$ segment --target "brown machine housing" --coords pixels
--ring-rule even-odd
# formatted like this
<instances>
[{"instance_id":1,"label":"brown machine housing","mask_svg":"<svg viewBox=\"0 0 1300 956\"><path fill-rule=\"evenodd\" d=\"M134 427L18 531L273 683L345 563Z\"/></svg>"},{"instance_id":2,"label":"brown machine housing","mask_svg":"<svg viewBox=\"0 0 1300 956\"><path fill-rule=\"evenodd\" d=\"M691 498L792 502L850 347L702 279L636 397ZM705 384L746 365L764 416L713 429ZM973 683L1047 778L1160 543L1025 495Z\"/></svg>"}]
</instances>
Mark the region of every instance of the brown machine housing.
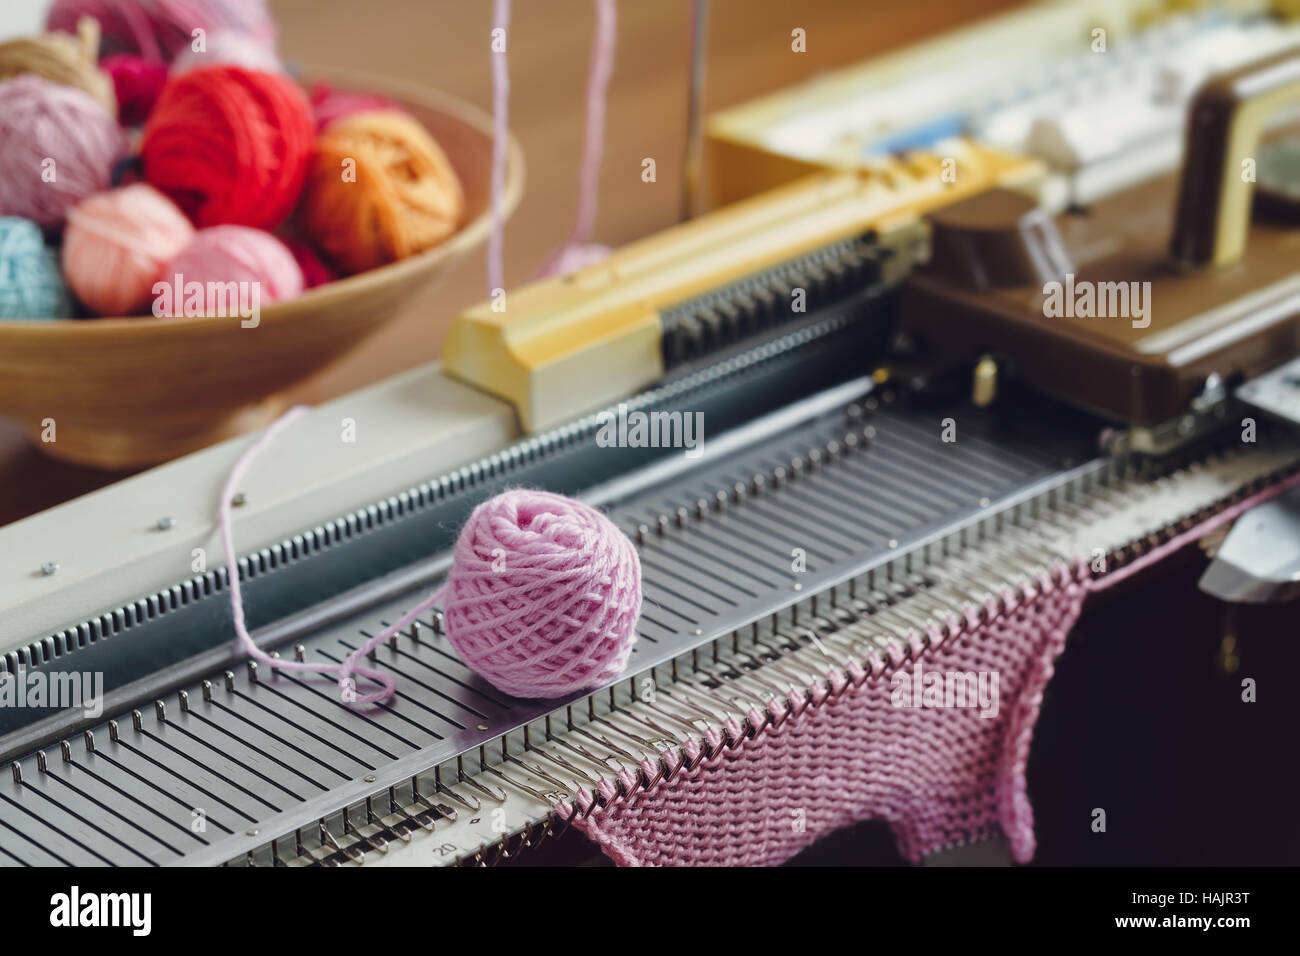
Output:
<instances>
[{"instance_id":1,"label":"brown machine housing","mask_svg":"<svg viewBox=\"0 0 1300 956\"><path fill-rule=\"evenodd\" d=\"M931 214L933 250L930 264L907 280L902 293L902 326L937 354L969 362L988 354L1018 380L1119 421L1154 426L1184 413L1213 373L1226 382L1258 374L1300 353L1300 216L1295 205L1272 187L1255 196L1255 183L1238 172L1260 150L1262 124L1280 104L1300 100L1300 53L1298 49L1212 80L1196 95L1189 114L1185 169L1146 182L1053 218L1020 194L996 189ZM1146 290L1144 327L1135 327L1133 314L1089 317L1045 314L1050 282L1064 283L1070 274L1075 290L1104 283L1138 283L1127 289Z\"/></svg>"}]
</instances>

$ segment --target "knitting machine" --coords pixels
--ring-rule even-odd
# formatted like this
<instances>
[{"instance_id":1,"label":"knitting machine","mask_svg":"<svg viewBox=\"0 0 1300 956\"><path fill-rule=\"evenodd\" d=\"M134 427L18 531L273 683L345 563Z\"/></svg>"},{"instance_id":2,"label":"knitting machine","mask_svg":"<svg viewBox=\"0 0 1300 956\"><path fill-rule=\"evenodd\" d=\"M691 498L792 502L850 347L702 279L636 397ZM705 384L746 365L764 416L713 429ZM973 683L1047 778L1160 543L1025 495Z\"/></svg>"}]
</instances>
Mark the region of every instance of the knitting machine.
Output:
<instances>
[{"instance_id":1,"label":"knitting machine","mask_svg":"<svg viewBox=\"0 0 1300 956\"><path fill-rule=\"evenodd\" d=\"M1217 118L1212 131L1197 127L1183 171L1144 166L1151 175L1060 205L1062 177L1040 158L963 132L857 168L822 171L639 241L575 275L535 283L462 314L444 347L444 361L318 407L263 455L238 497L234 530L248 621L258 646L305 661L339 662L441 582L457 529L474 505L508 486L536 486L577 496L603 509L639 548L645 602L628 671L612 684L555 701L509 699L457 660L433 611L371 655L396 681L397 697L373 709L354 709L329 684L257 666L237 653L213 512L223 479L249 439L229 441L0 530L0 862L16 865L196 865L491 864L527 853L611 801L637 792L698 763L786 718L771 701L837 684L870 656L907 660L961 620L983 620L1082 558L1095 576L1134 564L1154 548L1286 481L1300 469L1293 359L1299 345L1293 259L1297 238L1289 140L1271 138L1262 115L1297 92L1294 56L1241 65L1193 99ZM1227 600L1265 600L1295 590L1289 497L1267 503L1272 521L1239 523L1220 549L1204 585ZM1149 314L1048 316L1045 285L1069 275L1078 283L1152 282ZM1240 143L1264 134L1256 213L1231 177ZM953 847L997 835L975 829L953 837Z\"/></svg>"}]
</instances>

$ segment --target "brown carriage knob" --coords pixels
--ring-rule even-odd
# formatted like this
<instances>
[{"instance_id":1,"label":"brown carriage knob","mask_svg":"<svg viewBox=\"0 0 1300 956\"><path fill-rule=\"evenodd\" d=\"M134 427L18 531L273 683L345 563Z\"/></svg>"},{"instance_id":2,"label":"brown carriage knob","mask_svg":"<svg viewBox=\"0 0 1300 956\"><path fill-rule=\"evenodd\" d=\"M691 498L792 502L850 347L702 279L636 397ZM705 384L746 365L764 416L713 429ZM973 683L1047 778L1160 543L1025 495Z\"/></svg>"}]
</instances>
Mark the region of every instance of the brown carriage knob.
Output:
<instances>
[{"instance_id":1,"label":"brown carriage knob","mask_svg":"<svg viewBox=\"0 0 1300 956\"><path fill-rule=\"evenodd\" d=\"M1007 189L995 188L931 213L930 220L933 229L930 271L940 273L956 284L979 290L1011 286L1040 285L1074 271L1058 230L1048 213L1029 196Z\"/></svg>"}]
</instances>

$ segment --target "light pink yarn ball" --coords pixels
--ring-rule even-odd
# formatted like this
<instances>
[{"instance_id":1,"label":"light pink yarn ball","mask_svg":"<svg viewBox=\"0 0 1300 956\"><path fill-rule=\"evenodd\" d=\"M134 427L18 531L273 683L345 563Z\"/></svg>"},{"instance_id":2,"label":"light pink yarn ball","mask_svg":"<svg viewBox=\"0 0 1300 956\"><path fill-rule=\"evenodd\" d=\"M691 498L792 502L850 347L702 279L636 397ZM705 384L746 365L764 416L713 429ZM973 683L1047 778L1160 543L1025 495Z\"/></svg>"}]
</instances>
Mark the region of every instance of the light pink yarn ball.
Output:
<instances>
[{"instance_id":1,"label":"light pink yarn ball","mask_svg":"<svg viewBox=\"0 0 1300 956\"><path fill-rule=\"evenodd\" d=\"M247 34L232 30L220 30L208 34L203 52L188 48L182 50L171 63L170 72L173 76L180 75L191 70L219 64L240 66L247 69L268 72L284 72L284 67L273 46L269 43Z\"/></svg>"},{"instance_id":2,"label":"light pink yarn ball","mask_svg":"<svg viewBox=\"0 0 1300 956\"><path fill-rule=\"evenodd\" d=\"M115 120L90 95L79 89L52 82L34 74L24 74L0 83L0 214L27 218L47 228L61 225L69 208L89 195L108 189L114 162L127 151L127 138Z\"/></svg>"},{"instance_id":3,"label":"light pink yarn ball","mask_svg":"<svg viewBox=\"0 0 1300 956\"><path fill-rule=\"evenodd\" d=\"M141 310L151 298L153 285L162 277L165 266L192 240L195 232L188 219L170 199L143 182L91 196L70 210L62 248L63 267L67 282L81 302L99 315L131 315Z\"/></svg>"},{"instance_id":4,"label":"light pink yarn ball","mask_svg":"<svg viewBox=\"0 0 1300 956\"><path fill-rule=\"evenodd\" d=\"M223 225L199 230L191 241L165 266L161 280L170 283L253 283L257 285L260 306L290 300L302 293L304 281L302 272L292 253L279 239L265 231L245 226Z\"/></svg>"},{"instance_id":5,"label":"light pink yarn ball","mask_svg":"<svg viewBox=\"0 0 1300 956\"><path fill-rule=\"evenodd\" d=\"M556 698L618 678L626 666L635 640L635 628L641 609L641 575L638 554L629 540L604 514L584 504L555 493L512 489L476 507L459 536L443 602L446 635L464 663L497 688L519 698Z\"/></svg>"}]
</instances>

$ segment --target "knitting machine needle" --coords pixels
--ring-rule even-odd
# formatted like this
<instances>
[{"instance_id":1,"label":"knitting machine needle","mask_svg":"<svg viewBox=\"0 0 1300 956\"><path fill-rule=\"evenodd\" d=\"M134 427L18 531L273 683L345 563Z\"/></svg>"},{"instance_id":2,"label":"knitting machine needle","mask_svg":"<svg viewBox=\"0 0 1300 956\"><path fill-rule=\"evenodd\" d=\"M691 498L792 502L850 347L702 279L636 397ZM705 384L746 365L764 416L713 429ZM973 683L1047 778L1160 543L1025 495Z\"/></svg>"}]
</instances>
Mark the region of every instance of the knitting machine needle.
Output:
<instances>
[{"instance_id":1,"label":"knitting machine needle","mask_svg":"<svg viewBox=\"0 0 1300 956\"><path fill-rule=\"evenodd\" d=\"M412 815L403 807L395 804L394 809L395 813L408 823L418 826L428 832L434 832L436 824L434 820L422 821ZM409 833L407 841L409 842Z\"/></svg>"},{"instance_id":2,"label":"knitting machine needle","mask_svg":"<svg viewBox=\"0 0 1300 956\"><path fill-rule=\"evenodd\" d=\"M328 829L323 819L319 823L320 838L323 844L327 842L336 851L341 853L359 865L365 865L365 855L356 846L342 847Z\"/></svg>"},{"instance_id":3,"label":"knitting machine needle","mask_svg":"<svg viewBox=\"0 0 1300 956\"><path fill-rule=\"evenodd\" d=\"M779 695L785 694L787 690L768 680L758 669L776 664L776 661L764 661L744 651L736 650L736 654L754 663L755 669L742 674L743 678L762 685L773 693Z\"/></svg>"},{"instance_id":4,"label":"knitting machine needle","mask_svg":"<svg viewBox=\"0 0 1300 956\"><path fill-rule=\"evenodd\" d=\"M628 759L635 760L634 755L615 744L607 738L601 736L593 733L581 727L575 727L574 730L583 735L622 756Z\"/></svg>"},{"instance_id":5,"label":"knitting machine needle","mask_svg":"<svg viewBox=\"0 0 1300 956\"><path fill-rule=\"evenodd\" d=\"M550 801L548 796L528 785L514 779L495 767L484 767L484 772L490 773L523 791L531 795L544 804L549 805ZM548 782L555 782L561 789L565 789L566 785L549 779ZM539 775L544 779L548 779L543 775Z\"/></svg>"},{"instance_id":6,"label":"knitting machine needle","mask_svg":"<svg viewBox=\"0 0 1300 956\"><path fill-rule=\"evenodd\" d=\"M586 772L560 754L538 748L533 751L563 768L568 772L575 775L582 780L593 786L599 783L597 779L592 777Z\"/></svg>"},{"instance_id":7,"label":"knitting machine needle","mask_svg":"<svg viewBox=\"0 0 1300 956\"><path fill-rule=\"evenodd\" d=\"M685 718L676 715L655 703L650 701L641 701L642 705L654 711L664 717L684 727L689 731L698 732L698 729Z\"/></svg>"},{"instance_id":8,"label":"knitting machine needle","mask_svg":"<svg viewBox=\"0 0 1300 956\"><path fill-rule=\"evenodd\" d=\"M509 759L533 773L570 791L576 788L578 780L586 781L589 785L594 786L598 784L598 780L557 755L552 754L540 748L534 748L531 752L538 757L554 764L566 772L574 775L576 779L573 784L565 781L559 781L543 773L540 767L531 767L520 759L512 756Z\"/></svg>"},{"instance_id":9,"label":"knitting machine needle","mask_svg":"<svg viewBox=\"0 0 1300 956\"><path fill-rule=\"evenodd\" d=\"M524 769L530 774L562 790L571 791L576 788L574 784L557 778L549 774L540 767L535 765L530 765L514 755L507 754L505 760Z\"/></svg>"},{"instance_id":10,"label":"knitting machine needle","mask_svg":"<svg viewBox=\"0 0 1300 956\"><path fill-rule=\"evenodd\" d=\"M646 727L659 736L660 739L666 738L677 742L675 734L646 717L638 715L628 710L619 710L618 714L639 724ZM642 742L656 752L652 738Z\"/></svg>"},{"instance_id":11,"label":"knitting machine needle","mask_svg":"<svg viewBox=\"0 0 1300 956\"><path fill-rule=\"evenodd\" d=\"M603 717L594 717L593 720L601 723L609 727L624 736L647 748L652 747L651 742L647 739L639 736L615 724L611 721ZM635 759L629 753L628 758Z\"/></svg>"},{"instance_id":12,"label":"knitting machine needle","mask_svg":"<svg viewBox=\"0 0 1300 956\"><path fill-rule=\"evenodd\" d=\"M436 804L432 802L425 796L416 792L417 802L422 804L431 811L436 813L453 823L457 821L458 815L454 809L444 804ZM451 791L444 789L439 792L451 795Z\"/></svg>"},{"instance_id":13,"label":"knitting machine needle","mask_svg":"<svg viewBox=\"0 0 1300 956\"><path fill-rule=\"evenodd\" d=\"M558 737L550 737L550 742L573 752L582 758L597 765L601 765L601 759L582 746L569 740Z\"/></svg>"},{"instance_id":14,"label":"knitting machine needle","mask_svg":"<svg viewBox=\"0 0 1300 956\"><path fill-rule=\"evenodd\" d=\"M696 734L705 734L720 718L716 712L706 709L691 699L685 694L677 695L665 687L661 692L680 706L701 716L691 718L686 722ZM675 687L684 691L687 682L683 679L678 681Z\"/></svg>"},{"instance_id":15,"label":"knitting machine needle","mask_svg":"<svg viewBox=\"0 0 1300 956\"><path fill-rule=\"evenodd\" d=\"M480 783L471 776L465 776L460 782L474 789L480 793L485 795L496 803L505 803L507 799L505 792L501 791L499 795L495 793L488 787Z\"/></svg>"},{"instance_id":16,"label":"knitting machine needle","mask_svg":"<svg viewBox=\"0 0 1300 956\"><path fill-rule=\"evenodd\" d=\"M481 804L479 800L471 796L465 797L455 792L451 787L444 785L441 779L441 767L434 767L435 795L443 793L461 806L473 813L481 811ZM412 779L412 786L416 796L420 797L417 777ZM461 775L463 780L463 769L458 761L458 769L462 769Z\"/></svg>"}]
</instances>

